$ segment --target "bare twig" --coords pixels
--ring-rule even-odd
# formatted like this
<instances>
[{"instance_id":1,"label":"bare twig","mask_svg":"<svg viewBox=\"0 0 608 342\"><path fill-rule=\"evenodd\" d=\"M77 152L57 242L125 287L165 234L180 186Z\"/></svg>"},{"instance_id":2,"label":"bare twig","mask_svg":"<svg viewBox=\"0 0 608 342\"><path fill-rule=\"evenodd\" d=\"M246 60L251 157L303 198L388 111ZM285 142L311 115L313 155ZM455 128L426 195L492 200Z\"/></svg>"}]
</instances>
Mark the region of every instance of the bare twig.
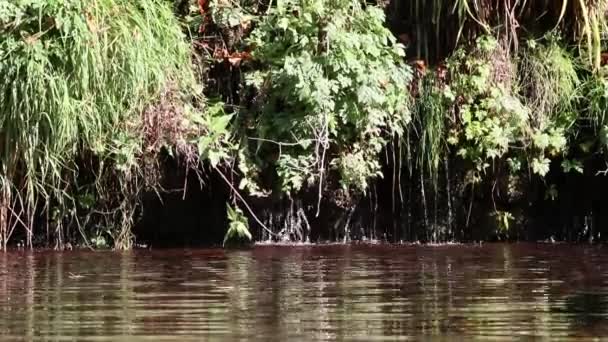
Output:
<instances>
[{"instance_id":1,"label":"bare twig","mask_svg":"<svg viewBox=\"0 0 608 342\"><path fill-rule=\"evenodd\" d=\"M257 223L266 231L272 236L277 236L277 234L273 233L255 214L253 210L235 187L221 171L216 165L212 168L214 168L225 182L232 190L237 198L239 199L249 212Z\"/></svg>"},{"instance_id":2,"label":"bare twig","mask_svg":"<svg viewBox=\"0 0 608 342\"><path fill-rule=\"evenodd\" d=\"M322 130L318 136L317 143L315 150L317 158L317 162L319 167L319 178L318 199L316 217L319 217L322 199L323 183L323 178L325 170L324 168L327 149L329 148L329 138L328 123L327 114L323 114L323 125ZM322 148L321 156L319 161L319 148Z\"/></svg>"}]
</instances>

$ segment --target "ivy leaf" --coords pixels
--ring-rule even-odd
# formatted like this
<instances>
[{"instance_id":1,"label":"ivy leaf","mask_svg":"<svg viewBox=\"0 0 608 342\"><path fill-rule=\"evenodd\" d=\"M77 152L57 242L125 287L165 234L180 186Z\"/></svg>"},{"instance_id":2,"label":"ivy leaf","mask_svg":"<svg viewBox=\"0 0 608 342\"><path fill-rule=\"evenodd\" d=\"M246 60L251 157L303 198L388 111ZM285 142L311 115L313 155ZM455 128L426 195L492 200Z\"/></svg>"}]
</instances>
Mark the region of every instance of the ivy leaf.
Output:
<instances>
[{"instance_id":1,"label":"ivy leaf","mask_svg":"<svg viewBox=\"0 0 608 342\"><path fill-rule=\"evenodd\" d=\"M565 136L564 137L564 133L563 129L551 129L549 132L549 144L554 150L559 152L560 151L564 150L567 144L567 140Z\"/></svg>"},{"instance_id":2,"label":"ivy leaf","mask_svg":"<svg viewBox=\"0 0 608 342\"><path fill-rule=\"evenodd\" d=\"M571 160L567 159L565 159L562 163L561 165L564 172L568 173L572 171L579 172L577 173L583 174L584 170L582 165L580 161L575 159Z\"/></svg>"},{"instance_id":3,"label":"ivy leaf","mask_svg":"<svg viewBox=\"0 0 608 342\"><path fill-rule=\"evenodd\" d=\"M507 158L507 162L511 171L512 172L514 173L520 171L521 167L521 161L517 159L511 158Z\"/></svg>"},{"instance_id":4,"label":"ivy leaf","mask_svg":"<svg viewBox=\"0 0 608 342\"><path fill-rule=\"evenodd\" d=\"M550 144L549 137L547 134L543 133L538 133L533 136L533 142L535 146L539 149L543 150L547 148Z\"/></svg>"},{"instance_id":5,"label":"ivy leaf","mask_svg":"<svg viewBox=\"0 0 608 342\"><path fill-rule=\"evenodd\" d=\"M230 206L227 206L227 215L229 222L229 226L224 238L223 245L231 239L240 238L240 239L244 238L250 241L252 240L252 235L249 230L248 220L247 219L241 210L237 207L234 208Z\"/></svg>"},{"instance_id":6,"label":"ivy leaf","mask_svg":"<svg viewBox=\"0 0 608 342\"><path fill-rule=\"evenodd\" d=\"M449 86L446 86L443 92L443 96L450 102L454 102L456 99L456 97L452 90Z\"/></svg>"},{"instance_id":7,"label":"ivy leaf","mask_svg":"<svg viewBox=\"0 0 608 342\"><path fill-rule=\"evenodd\" d=\"M398 43L394 45L394 51L397 56L401 57L405 57L406 55L405 51L405 47L403 44L399 43Z\"/></svg>"},{"instance_id":8,"label":"ivy leaf","mask_svg":"<svg viewBox=\"0 0 608 342\"><path fill-rule=\"evenodd\" d=\"M539 176L543 177L549 172L550 168L550 160L544 157L539 157L541 158L534 158L532 161L532 168L534 173L539 175Z\"/></svg>"}]
</instances>

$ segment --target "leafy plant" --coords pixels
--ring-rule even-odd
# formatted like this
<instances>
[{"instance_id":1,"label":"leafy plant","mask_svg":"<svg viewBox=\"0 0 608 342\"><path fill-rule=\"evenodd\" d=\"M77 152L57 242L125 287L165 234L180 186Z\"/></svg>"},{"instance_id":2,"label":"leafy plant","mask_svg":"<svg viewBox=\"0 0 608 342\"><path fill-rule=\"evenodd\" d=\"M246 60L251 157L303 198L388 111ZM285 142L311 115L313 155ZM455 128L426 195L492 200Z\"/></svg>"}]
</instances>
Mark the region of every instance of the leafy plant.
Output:
<instances>
[{"instance_id":1,"label":"leafy plant","mask_svg":"<svg viewBox=\"0 0 608 342\"><path fill-rule=\"evenodd\" d=\"M572 115L572 104L578 79L571 62L565 62L564 52L554 45L545 48L535 47L544 50L534 60L529 55L523 65L524 70L528 70L523 77L524 88L515 88L517 78L514 74L516 69L512 61L504 58L504 52L493 38L483 37L478 39L475 51L468 54L462 50L458 50L447 65L452 75L451 92L457 94L454 102L460 115L462 125L461 129L453 131L449 140L451 144L458 147L458 154L473 163L478 172L484 172L495 160L508 159L512 172L518 172L523 161L532 160L530 165L532 172L540 176L545 176L549 170L550 158L568 150L567 130L571 128L575 119ZM541 66L541 60L554 60L546 66ZM519 93L519 89L524 89L524 94ZM556 64L562 64L561 70Z\"/></svg>"},{"instance_id":2,"label":"leafy plant","mask_svg":"<svg viewBox=\"0 0 608 342\"><path fill-rule=\"evenodd\" d=\"M515 218L512 213L511 213L507 211L497 211L493 214L496 220L497 226L497 232L499 235L503 235L508 237L511 227L511 223Z\"/></svg>"},{"instance_id":3,"label":"leafy plant","mask_svg":"<svg viewBox=\"0 0 608 342\"><path fill-rule=\"evenodd\" d=\"M190 120L203 130L197 134L193 136L193 142L197 147L198 154L200 158L209 160L212 167L216 168L222 160L228 159L231 147L230 140L230 131L229 126L233 115L225 113L223 103L218 102L206 108L205 114L197 113L189 118Z\"/></svg>"},{"instance_id":4,"label":"leafy plant","mask_svg":"<svg viewBox=\"0 0 608 342\"><path fill-rule=\"evenodd\" d=\"M561 164L563 171L567 173L570 172L574 171L581 174L583 173L583 166L581 162L575 159L569 160L571 159L565 159Z\"/></svg>"},{"instance_id":5,"label":"leafy plant","mask_svg":"<svg viewBox=\"0 0 608 342\"><path fill-rule=\"evenodd\" d=\"M91 242L94 247L98 249L104 248L108 248L109 246L109 244L106 238L103 234L100 234L96 236L92 238L91 237Z\"/></svg>"},{"instance_id":6,"label":"leafy plant","mask_svg":"<svg viewBox=\"0 0 608 342\"><path fill-rule=\"evenodd\" d=\"M223 242L224 246L228 241L233 240L239 239L240 240L245 239L249 241L253 238L249 230L249 226L247 218L239 207L231 207L229 204L227 207L227 215L229 223L228 229L226 233Z\"/></svg>"},{"instance_id":7,"label":"leafy plant","mask_svg":"<svg viewBox=\"0 0 608 342\"><path fill-rule=\"evenodd\" d=\"M587 121L585 124L592 127L597 131L601 131L608 123L608 80L607 76L593 75L587 78L581 86L583 95L585 94L582 106L583 113L582 118Z\"/></svg>"},{"instance_id":8,"label":"leafy plant","mask_svg":"<svg viewBox=\"0 0 608 342\"><path fill-rule=\"evenodd\" d=\"M282 180L282 189L289 193L314 184L322 184L329 167L339 172L343 187L364 191L368 186L368 180L379 175L378 154L393 136L401 134L410 117L407 87L411 79L411 71L402 61L404 49L384 26L384 15L381 9L373 6L362 7L358 1L287 0L276 2L260 20L248 41L254 48L253 56L259 68L247 74L247 82L257 90L259 100L255 109L256 125L253 131L257 142L256 151L260 154L280 150L275 167Z\"/></svg>"},{"instance_id":9,"label":"leafy plant","mask_svg":"<svg viewBox=\"0 0 608 342\"><path fill-rule=\"evenodd\" d=\"M210 0L210 6L213 22L221 27L232 28L242 25L248 25L249 22L254 19L254 15L247 13L247 5L251 5L251 1L225 0ZM245 6L241 6L241 2L243 2Z\"/></svg>"},{"instance_id":10,"label":"leafy plant","mask_svg":"<svg viewBox=\"0 0 608 342\"><path fill-rule=\"evenodd\" d=\"M490 37L483 37L477 40L476 49L468 55L464 50L457 51L448 63L448 69L452 76L451 90L455 95L454 102L457 106L462 125L462 129L452 132L450 142L458 147L458 154L464 158L473 162L477 171L482 173L490 165L489 161L505 156L509 151L510 146L522 143L526 133L526 126L529 114L528 109L515 97L511 95L505 83L510 80L510 76L506 76L506 80L500 80L494 79L494 65L490 63L490 57L495 53L499 53L496 40ZM506 60L505 65L495 65L508 70L511 67Z\"/></svg>"}]
</instances>

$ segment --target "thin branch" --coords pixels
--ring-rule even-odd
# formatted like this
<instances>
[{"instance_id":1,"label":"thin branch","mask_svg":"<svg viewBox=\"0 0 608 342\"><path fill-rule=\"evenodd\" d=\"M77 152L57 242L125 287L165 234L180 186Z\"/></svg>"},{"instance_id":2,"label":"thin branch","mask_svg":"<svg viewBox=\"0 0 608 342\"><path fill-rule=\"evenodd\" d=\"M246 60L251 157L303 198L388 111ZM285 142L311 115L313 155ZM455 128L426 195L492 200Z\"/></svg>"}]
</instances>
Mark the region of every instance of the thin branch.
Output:
<instances>
[{"instance_id":1,"label":"thin branch","mask_svg":"<svg viewBox=\"0 0 608 342\"><path fill-rule=\"evenodd\" d=\"M241 195L239 192L217 166L213 166L213 167L218 173L228 186L231 188L235 195L243 204L252 216L257 223L266 231L272 236L276 236L278 235L274 233L263 223L261 221L255 214L253 210Z\"/></svg>"},{"instance_id":2,"label":"thin branch","mask_svg":"<svg viewBox=\"0 0 608 342\"><path fill-rule=\"evenodd\" d=\"M267 142L275 144L281 146L300 146L302 142L306 141L311 142L316 141L316 139L304 139L298 142L292 143L286 143L273 140L269 139L260 138L252 137L248 137L248 139L258 141Z\"/></svg>"}]
</instances>

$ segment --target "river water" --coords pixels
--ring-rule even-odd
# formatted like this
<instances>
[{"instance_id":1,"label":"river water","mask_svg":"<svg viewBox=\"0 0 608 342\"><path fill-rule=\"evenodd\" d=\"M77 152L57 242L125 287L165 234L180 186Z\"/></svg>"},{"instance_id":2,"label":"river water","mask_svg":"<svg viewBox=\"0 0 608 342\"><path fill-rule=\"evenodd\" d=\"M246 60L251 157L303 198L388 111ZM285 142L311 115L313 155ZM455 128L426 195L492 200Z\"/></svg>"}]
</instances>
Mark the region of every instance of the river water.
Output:
<instances>
[{"instance_id":1,"label":"river water","mask_svg":"<svg viewBox=\"0 0 608 342\"><path fill-rule=\"evenodd\" d=\"M359 340L501 340L514 339L560 340L608 337L608 247L528 244L485 244L481 246L439 246L336 245L291 247L259 246L246 251L206 250L160 250L127 252L10 252L0 255L0 340L89 341L215 341L250 340L266 341Z\"/></svg>"}]
</instances>

